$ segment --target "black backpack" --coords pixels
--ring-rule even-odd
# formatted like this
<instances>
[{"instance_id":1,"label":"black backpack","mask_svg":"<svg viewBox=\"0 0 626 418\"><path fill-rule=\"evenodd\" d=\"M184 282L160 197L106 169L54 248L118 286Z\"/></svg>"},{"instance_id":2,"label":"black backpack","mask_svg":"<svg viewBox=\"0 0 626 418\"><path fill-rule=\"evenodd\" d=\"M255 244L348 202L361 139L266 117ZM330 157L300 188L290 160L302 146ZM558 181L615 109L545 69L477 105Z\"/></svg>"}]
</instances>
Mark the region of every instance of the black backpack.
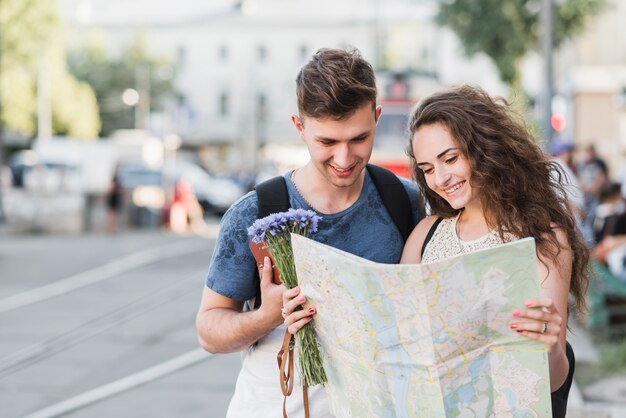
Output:
<instances>
[{"instance_id":1,"label":"black backpack","mask_svg":"<svg viewBox=\"0 0 626 418\"><path fill-rule=\"evenodd\" d=\"M367 169L376 187L387 210L405 242L412 230L413 222L412 207L406 189L397 176L387 169L368 163ZM258 199L258 211L257 218L259 219L274 213L286 211L290 208L289 197L286 183L283 176L277 176L254 186ZM260 291L260 280L257 272L257 295L254 301L254 308L258 308L261 304ZM245 310L253 308L247 303Z\"/></svg>"},{"instance_id":2,"label":"black backpack","mask_svg":"<svg viewBox=\"0 0 626 418\"><path fill-rule=\"evenodd\" d=\"M367 169L376 187L387 210L402 236L404 241L406 241L413 227L413 218L411 204L405 188L397 176L387 169L374 165L368 164ZM283 176L277 176L255 186L259 204L257 218L260 219L273 213L287 211L290 207L287 187Z\"/></svg>"}]
</instances>

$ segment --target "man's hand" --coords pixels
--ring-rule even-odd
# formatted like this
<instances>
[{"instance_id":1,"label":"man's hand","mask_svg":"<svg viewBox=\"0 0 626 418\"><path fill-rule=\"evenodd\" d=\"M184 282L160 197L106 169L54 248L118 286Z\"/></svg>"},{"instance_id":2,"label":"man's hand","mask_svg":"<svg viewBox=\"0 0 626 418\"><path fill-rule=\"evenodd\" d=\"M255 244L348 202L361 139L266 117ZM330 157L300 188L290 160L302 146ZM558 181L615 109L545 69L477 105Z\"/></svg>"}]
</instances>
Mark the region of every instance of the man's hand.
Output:
<instances>
[{"instance_id":1,"label":"man's hand","mask_svg":"<svg viewBox=\"0 0 626 418\"><path fill-rule=\"evenodd\" d=\"M278 326L284 321L281 314L282 302L282 296L285 289L284 285L278 285L274 283L273 278L274 270L270 258L265 256L263 265L259 270L260 281L261 299L262 303L258 310L258 312L273 328Z\"/></svg>"}]
</instances>

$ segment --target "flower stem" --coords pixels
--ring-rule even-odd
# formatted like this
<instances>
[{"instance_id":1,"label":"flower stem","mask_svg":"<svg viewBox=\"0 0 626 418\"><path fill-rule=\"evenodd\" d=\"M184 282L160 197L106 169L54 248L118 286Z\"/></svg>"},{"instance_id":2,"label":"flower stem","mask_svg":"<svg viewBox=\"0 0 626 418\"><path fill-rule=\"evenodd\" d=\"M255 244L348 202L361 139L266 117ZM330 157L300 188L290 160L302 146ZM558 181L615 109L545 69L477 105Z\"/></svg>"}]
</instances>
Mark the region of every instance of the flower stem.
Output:
<instances>
[{"instance_id":1,"label":"flower stem","mask_svg":"<svg viewBox=\"0 0 626 418\"><path fill-rule=\"evenodd\" d=\"M307 323L296 335L299 346L299 365L301 380L303 385L312 386L325 383L327 380L323 366L323 363L317 340L311 323ZM267 236L266 240L276 264L279 270L283 284L289 289L298 285L292 249L289 237L289 232L300 233L305 236L306 231L293 230L285 232L287 237L279 235L271 236ZM299 305L298 310L303 309Z\"/></svg>"},{"instance_id":2,"label":"flower stem","mask_svg":"<svg viewBox=\"0 0 626 418\"><path fill-rule=\"evenodd\" d=\"M299 346L299 363L301 380L303 385L312 386L325 383L327 380L319 347L312 325L308 323L296 334Z\"/></svg>"}]
</instances>

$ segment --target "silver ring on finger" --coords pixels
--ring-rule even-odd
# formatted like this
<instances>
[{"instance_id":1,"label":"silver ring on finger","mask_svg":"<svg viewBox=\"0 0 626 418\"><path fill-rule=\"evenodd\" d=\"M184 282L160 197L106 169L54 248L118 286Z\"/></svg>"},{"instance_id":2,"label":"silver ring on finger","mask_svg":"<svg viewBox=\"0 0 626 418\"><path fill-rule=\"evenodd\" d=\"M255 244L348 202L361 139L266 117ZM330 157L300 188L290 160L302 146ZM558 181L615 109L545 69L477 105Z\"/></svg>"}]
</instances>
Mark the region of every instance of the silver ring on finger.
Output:
<instances>
[{"instance_id":1,"label":"silver ring on finger","mask_svg":"<svg viewBox=\"0 0 626 418\"><path fill-rule=\"evenodd\" d=\"M546 322L544 322L543 327L542 333L544 334L547 333L548 329L548 323Z\"/></svg>"},{"instance_id":2,"label":"silver ring on finger","mask_svg":"<svg viewBox=\"0 0 626 418\"><path fill-rule=\"evenodd\" d=\"M285 310L285 307L282 307L281 310L281 314L283 318L286 317L287 314Z\"/></svg>"}]
</instances>

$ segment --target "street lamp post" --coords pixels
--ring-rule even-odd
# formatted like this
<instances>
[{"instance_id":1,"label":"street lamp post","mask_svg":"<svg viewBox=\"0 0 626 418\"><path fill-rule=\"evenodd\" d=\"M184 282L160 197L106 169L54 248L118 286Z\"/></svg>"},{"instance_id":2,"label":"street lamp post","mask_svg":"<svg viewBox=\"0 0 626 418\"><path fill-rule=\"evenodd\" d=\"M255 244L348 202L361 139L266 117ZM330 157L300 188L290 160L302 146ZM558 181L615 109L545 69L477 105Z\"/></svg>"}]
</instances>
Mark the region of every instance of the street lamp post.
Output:
<instances>
[{"instance_id":1,"label":"street lamp post","mask_svg":"<svg viewBox=\"0 0 626 418\"><path fill-rule=\"evenodd\" d=\"M133 128L137 128L137 119L138 121L137 109L140 98L139 92L132 88L128 88L123 91L121 98L123 103L128 106L133 108Z\"/></svg>"},{"instance_id":2,"label":"street lamp post","mask_svg":"<svg viewBox=\"0 0 626 418\"><path fill-rule=\"evenodd\" d=\"M4 224L6 220L5 215L3 198L3 194L2 192L3 188L1 180L1 171L4 166L4 127L2 119L2 101L0 96L0 225ZM2 45L2 31L0 26L0 45ZM0 46L0 66L2 62L2 49ZM1 78L1 72L0 75Z\"/></svg>"},{"instance_id":3,"label":"street lamp post","mask_svg":"<svg viewBox=\"0 0 626 418\"><path fill-rule=\"evenodd\" d=\"M135 70L135 77L136 89L139 96L139 100L135 107L135 129L146 129L149 125L148 119L150 114L150 68L145 64L138 64Z\"/></svg>"},{"instance_id":4,"label":"street lamp post","mask_svg":"<svg viewBox=\"0 0 626 418\"><path fill-rule=\"evenodd\" d=\"M51 83L49 65L49 48L45 42L39 52L39 58L37 80L37 117L38 127L37 131L39 140L51 139L52 135L52 118L51 95Z\"/></svg>"},{"instance_id":5,"label":"street lamp post","mask_svg":"<svg viewBox=\"0 0 626 418\"><path fill-rule=\"evenodd\" d=\"M551 121L552 111L553 83L553 9L552 0L542 0L540 16L541 28L541 46L543 61L543 77L542 112L541 123L542 121L543 134L548 141L552 141L553 131Z\"/></svg>"}]
</instances>

